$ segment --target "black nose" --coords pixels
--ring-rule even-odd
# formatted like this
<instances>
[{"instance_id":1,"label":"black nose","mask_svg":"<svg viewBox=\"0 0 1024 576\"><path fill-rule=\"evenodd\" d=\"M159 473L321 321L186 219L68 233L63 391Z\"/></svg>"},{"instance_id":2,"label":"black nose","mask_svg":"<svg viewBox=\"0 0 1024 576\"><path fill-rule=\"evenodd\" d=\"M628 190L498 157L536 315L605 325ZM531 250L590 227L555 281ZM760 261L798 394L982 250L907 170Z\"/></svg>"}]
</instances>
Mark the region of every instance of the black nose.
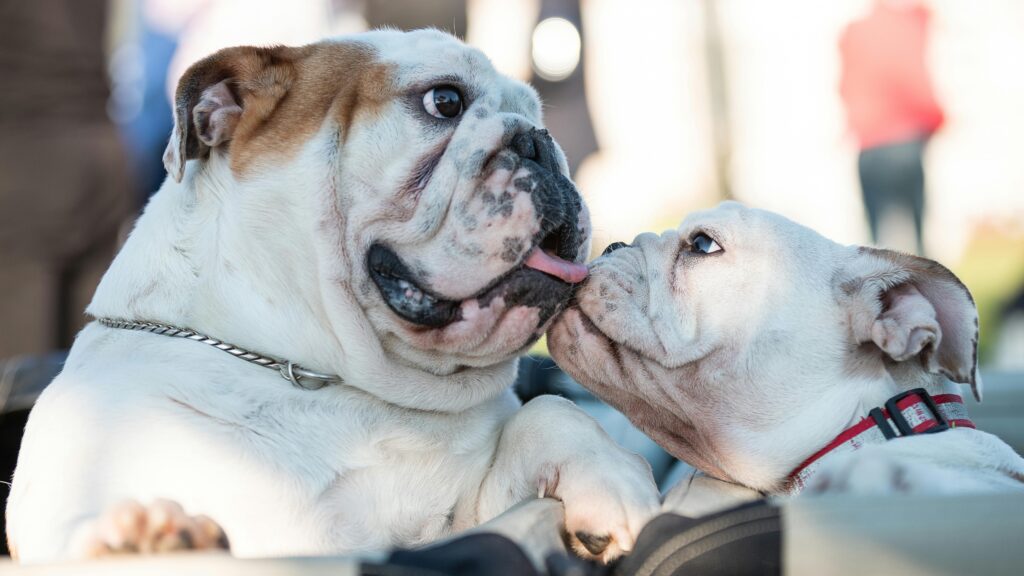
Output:
<instances>
[{"instance_id":1,"label":"black nose","mask_svg":"<svg viewBox=\"0 0 1024 576\"><path fill-rule=\"evenodd\" d=\"M629 245L623 242L615 242L604 248L606 249L602 252L602 256L607 255L621 248L628 247Z\"/></svg>"},{"instance_id":2,"label":"black nose","mask_svg":"<svg viewBox=\"0 0 1024 576\"><path fill-rule=\"evenodd\" d=\"M532 128L516 135L510 143L510 148L523 159L531 160L539 164L547 170L558 171L558 158L555 148L555 144L547 129Z\"/></svg>"},{"instance_id":3,"label":"black nose","mask_svg":"<svg viewBox=\"0 0 1024 576\"><path fill-rule=\"evenodd\" d=\"M534 242L542 247L552 249L558 257L569 260L575 259L584 239L584 232L579 223L582 207L582 200L574 185L561 171L561 155L549 132L544 129L529 128L514 135L508 145L509 149L521 158L521 167L529 171L529 178L523 178L524 182L532 186L529 193L539 220L540 230L535 234Z\"/></svg>"},{"instance_id":4,"label":"black nose","mask_svg":"<svg viewBox=\"0 0 1024 576\"><path fill-rule=\"evenodd\" d=\"M517 134L513 139L511 143L512 150L521 157L533 160L535 160L537 152L533 137L535 129Z\"/></svg>"}]
</instances>

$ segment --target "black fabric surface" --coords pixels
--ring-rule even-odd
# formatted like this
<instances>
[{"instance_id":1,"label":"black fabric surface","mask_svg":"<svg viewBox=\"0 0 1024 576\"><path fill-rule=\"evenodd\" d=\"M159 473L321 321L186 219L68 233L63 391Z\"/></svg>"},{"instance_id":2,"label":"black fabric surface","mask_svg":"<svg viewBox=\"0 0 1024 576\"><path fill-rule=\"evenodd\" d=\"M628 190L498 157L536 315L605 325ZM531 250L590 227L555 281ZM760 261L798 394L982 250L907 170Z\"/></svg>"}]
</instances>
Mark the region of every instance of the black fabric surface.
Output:
<instances>
[{"instance_id":1,"label":"black fabric surface","mask_svg":"<svg viewBox=\"0 0 1024 576\"><path fill-rule=\"evenodd\" d=\"M440 545L418 550L399 550L392 553L385 565L364 565L361 570L363 575L422 575L471 576L481 575L506 576L533 576L539 574L523 551L512 540L496 534L484 533L469 535Z\"/></svg>"},{"instance_id":2,"label":"black fabric surface","mask_svg":"<svg viewBox=\"0 0 1024 576\"><path fill-rule=\"evenodd\" d=\"M779 509L762 502L756 502L715 514L696 519L670 514L664 514L655 518L642 531L632 554L615 566L612 573L617 576L637 575L720 576L770 575L781 574L782 535Z\"/></svg>"},{"instance_id":3,"label":"black fabric surface","mask_svg":"<svg viewBox=\"0 0 1024 576\"><path fill-rule=\"evenodd\" d=\"M748 575L769 576L781 574L782 543L780 510L763 502L756 502L697 519L671 514L659 515L644 528L631 555L612 566L602 566L561 555L547 558L546 573L556 576L744 576ZM520 548L511 540L495 534L474 534L440 545L415 551L401 550L393 553L385 564L363 566L363 574L369 576L413 576L540 575Z\"/></svg>"}]
</instances>

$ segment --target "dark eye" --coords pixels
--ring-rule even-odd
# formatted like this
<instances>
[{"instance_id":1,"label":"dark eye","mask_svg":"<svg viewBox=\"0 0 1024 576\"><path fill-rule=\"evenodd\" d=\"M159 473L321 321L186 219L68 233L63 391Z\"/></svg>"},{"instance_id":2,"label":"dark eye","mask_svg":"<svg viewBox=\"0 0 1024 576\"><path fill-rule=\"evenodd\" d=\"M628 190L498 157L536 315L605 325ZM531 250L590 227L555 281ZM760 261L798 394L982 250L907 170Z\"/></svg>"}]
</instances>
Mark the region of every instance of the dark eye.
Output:
<instances>
[{"instance_id":1,"label":"dark eye","mask_svg":"<svg viewBox=\"0 0 1024 576\"><path fill-rule=\"evenodd\" d=\"M691 253L710 254L722 251L722 247L714 240L705 234L703 233L699 233L691 239Z\"/></svg>"},{"instance_id":2,"label":"dark eye","mask_svg":"<svg viewBox=\"0 0 1024 576\"><path fill-rule=\"evenodd\" d=\"M423 101L424 109L434 117L450 119L459 116L463 110L463 104L461 92L457 88L450 86L440 86L432 89L425 93L423 97Z\"/></svg>"}]
</instances>

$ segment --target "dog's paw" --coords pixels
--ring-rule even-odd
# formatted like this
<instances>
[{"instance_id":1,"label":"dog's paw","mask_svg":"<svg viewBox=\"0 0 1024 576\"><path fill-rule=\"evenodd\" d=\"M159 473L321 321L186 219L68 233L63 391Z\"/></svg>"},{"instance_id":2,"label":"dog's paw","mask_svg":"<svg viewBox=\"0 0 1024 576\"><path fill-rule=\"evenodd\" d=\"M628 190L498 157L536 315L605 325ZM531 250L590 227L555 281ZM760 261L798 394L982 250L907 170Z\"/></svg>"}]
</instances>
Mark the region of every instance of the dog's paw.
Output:
<instances>
[{"instance_id":1,"label":"dog's paw","mask_svg":"<svg viewBox=\"0 0 1024 576\"><path fill-rule=\"evenodd\" d=\"M149 554L191 550L227 550L229 546L227 538L221 527L208 517L201 515L189 516L178 503L167 500L157 500L146 506L134 500L127 500L111 506L98 517L82 527L73 540L71 550L74 558L85 559L97 558L119 554Z\"/></svg>"},{"instance_id":2,"label":"dog's paw","mask_svg":"<svg viewBox=\"0 0 1024 576\"><path fill-rule=\"evenodd\" d=\"M565 525L568 542L574 551L582 557L607 563L631 551L641 529L659 510L660 498L648 463L638 455L621 450L613 454L596 454L589 457L576 458L560 465L547 467L541 477L540 495L556 497L562 501L565 509Z\"/></svg>"}]
</instances>

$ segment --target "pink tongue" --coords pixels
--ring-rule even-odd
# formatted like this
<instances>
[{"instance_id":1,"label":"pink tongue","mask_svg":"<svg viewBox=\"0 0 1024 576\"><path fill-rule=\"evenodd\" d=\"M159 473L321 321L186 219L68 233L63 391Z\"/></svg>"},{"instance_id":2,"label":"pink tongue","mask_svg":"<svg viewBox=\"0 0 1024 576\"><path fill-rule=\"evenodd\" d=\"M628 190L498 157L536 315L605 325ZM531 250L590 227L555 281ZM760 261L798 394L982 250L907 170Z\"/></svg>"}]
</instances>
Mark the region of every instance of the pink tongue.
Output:
<instances>
[{"instance_id":1,"label":"pink tongue","mask_svg":"<svg viewBox=\"0 0 1024 576\"><path fill-rule=\"evenodd\" d=\"M559 278L565 282L573 284L581 282L588 275L588 270L585 265L573 263L545 252L536 246L531 252L524 263L526 267L532 268Z\"/></svg>"}]
</instances>

